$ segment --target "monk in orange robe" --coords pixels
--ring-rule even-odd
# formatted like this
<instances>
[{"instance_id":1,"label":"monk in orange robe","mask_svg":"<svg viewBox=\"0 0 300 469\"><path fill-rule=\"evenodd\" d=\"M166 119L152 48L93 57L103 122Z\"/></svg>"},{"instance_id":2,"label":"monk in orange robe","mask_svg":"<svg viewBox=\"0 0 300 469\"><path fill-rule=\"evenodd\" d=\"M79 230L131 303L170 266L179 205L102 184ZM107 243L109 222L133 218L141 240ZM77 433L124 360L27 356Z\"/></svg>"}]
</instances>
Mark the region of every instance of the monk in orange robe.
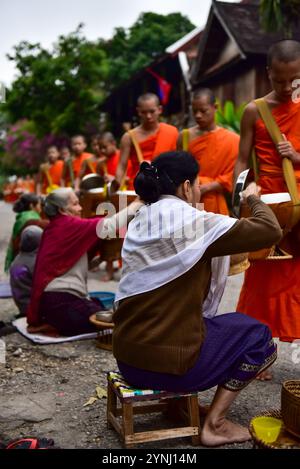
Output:
<instances>
[{"instance_id":1,"label":"monk in orange robe","mask_svg":"<svg viewBox=\"0 0 300 469\"><path fill-rule=\"evenodd\" d=\"M90 153L85 152L87 145L84 135L77 135L72 137L71 142L71 146L73 157L72 157L64 162L64 166L62 178L62 186L73 186L77 191L79 188L79 175L83 161L92 157L93 155Z\"/></svg>"},{"instance_id":2,"label":"monk in orange robe","mask_svg":"<svg viewBox=\"0 0 300 469\"><path fill-rule=\"evenodd\" d=\"M137 113L140 119L140 125L131 131L125 133L121 139L120 154L120 158L116 173L115 187L119 187L125 179L126 173L129 178L128 189L133 189L133 181L139 169L141 161L152 161L154 157L163 152L171 151L176 149L176 144L178 136L178 131L174 126L158 122L162 111L162 107L157 96L151 93L147 93L138 97L137 106ZM132 132L139 148L141 157L138 157L130 132ZM131 168L128 168L128 161L131 160Z\"/></svg>"},{"instance_id":3,"label":"monk in orange robe","mask_svg":"<svg viewBox=\"0 0 300 469\"><path fill-rule=\"evenodd\" d=\"M5 202L10 203L11 203L17 200L18 196L17 198L14 194L15 182L13 181L8 181L4 186L3 190L4 198Z\"/></svg>"},{"instance_id":4,"label":"monk in orange robe","mask_svg":"<svg viewBox=\"0 0 300 469\"><path fill-rule=\"evenodd\" d=\"M63 161L59 160L59 152L56 146L53 145L47 148L47 162L41 165L40 166L37 181L36 191L37 195L46 194L52 189L57 188L60 186L64 164Z\"/></svg>"},{"instance_id":5,"label":"monk in orange robe","mask_svg":"<svg viewBox=\"0 0 300 469\"><path fill-rule=\"evenodd\" d=\"M63 162L71 158L71 153L70 148L66 145L65 145L60 148L60 158Z\"/></svg>"},{"instance_id":6,"label":"monk in orange robe","mask_svg":"<svg viewBox=\"0 0 300 469\"><path fill-rule=\"evenodd\" d=\"M282 163L282 157L288 157L293 164L300 196L300 102L296 103L293 97L293 83L295 79L300 79L300 42L285 39L273 45L268 53L268 74L272 87L272 91L264 97L271 110L272 114L286 141L279 143L276 148L259 114L255 102L250 102L246 108L242 119L240 152L235 169L235 177L247 168L252 146L254 144L259 164L259 177L258 182L263 194L273 193L288 192L283 176ZM272 332L274 337L278 337L282 341L292 341L300 338L300 256L289 260L263 261L254 261L245 273L245 278L237 307L237 311L247 314L268 325ZM269 371L261 375L260 379L267 380L273 378Z\"/></svg>"},{"instance_id":7,"label":"monk in orange robe","mask_svg":"<svg viewBox=\"0 0 300 469\"><path fill-rule=\"evenodd\" d=\"M192 103L193 112L197 125L183 131L178 140L178 149L183 149L188 151L195 157L199 164L200 169L199 174L199 178L201 194L201 202L207 212L212 212L227 215L229 214L224 192L232 193L232 189L233 169L238 155L239 137L236 133L217 126L215 118L216 108L215 98L210 89L200 89L194 93ZM184 132L187 137L182 137Z\"/></svg>"},{"instance_id":8,"label":"monk in orange robe","mask_svg":"<svg viewBox=\"0 0 300 469\"><path fill-rule=\"evenodd\" d=\"M120 156L120 152L117 147L116 141L114 135L110 132L105 132L104 134L100 135L99 140L99 146L102 154L106 156L106 160L103 166L105 170L106 176L107 181L111 181L115 178L117 169L119 162Z\"/></svg>"},{"instance_id":9,"label":"monk in orange robe","mask_svg":"<svg viewBox=\"0 0 300 469\"><path fill-rule=\"evenodd\" d=\"M26 192L33 193L35 192L35 181L33 177L31 175L27 174L25 178L24 184L26 189Z\"/></svg>"},{"instance_id":10,"label":"monk in orange robe","mask_svg":"<svg viewBox=\"0 0 300 469\"><path fill-rule=\"evenodd\" d=\"M102 167L106 160L106 156L101 152L99 144L99 135L94 135L91 140L91 148L93 153L90 158L83 160L79 174L76 182L76 186L79 187L80 182L82 178L86 175L91 174L98 174L104 177L104 171Z\"/></svg>"}]
</instances>

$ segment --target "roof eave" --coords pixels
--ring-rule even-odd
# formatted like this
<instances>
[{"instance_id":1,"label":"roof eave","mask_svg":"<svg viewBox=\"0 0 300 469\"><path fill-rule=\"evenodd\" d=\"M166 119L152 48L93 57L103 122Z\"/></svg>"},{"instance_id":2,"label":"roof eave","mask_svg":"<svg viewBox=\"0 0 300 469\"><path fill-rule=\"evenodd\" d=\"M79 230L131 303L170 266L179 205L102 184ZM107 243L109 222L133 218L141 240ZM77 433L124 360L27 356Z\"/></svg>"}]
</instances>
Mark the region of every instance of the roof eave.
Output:
<instances>
[{"instance_id":1,"label":"roof eave","mask_svg":"<svg viewBox=\"0 0 300 469\"><path fill-rule=\"evenodd\" d=\"M202 76L196 80L192 80L193 89L194 88L211 79L224 72L240 62L246 60L247 57L243 57L239 56L228 62L212 72Z\"/></svg>"},{"instance_id":2,"label":"roof eave","mask_svg":"<svg viewBox=\"0 0 300 469\"><path fill-rule=\"evenodd\" d=\"M230 38L235 44L239 51L242 58L245 59L246 57L246 55L241 47L238 42L236 38L226 23L222 17L222 16L218 10L217 2L213 1L213 6L215 14L224 29Z\"/></svg>"},{"instance_id":3,"label":"roof eave","mask_svg":"<svg viewBox=\"0 0 300 469\"><path fill-rule=\"evenodd\" d=\"M238 43L235 37L232 33L223 19L222 16L218 10L216 1L212 0L212 4L207 21L206 27L203 32L203 35L200 41L198 53L198 59L195 64L192 73L192 81L194 81L194 77L198 77L199 71L208 37L214 15L216 16L225 31L236 46L241 56L244 60L247 56Z\"/></svg>"}]
</instances>

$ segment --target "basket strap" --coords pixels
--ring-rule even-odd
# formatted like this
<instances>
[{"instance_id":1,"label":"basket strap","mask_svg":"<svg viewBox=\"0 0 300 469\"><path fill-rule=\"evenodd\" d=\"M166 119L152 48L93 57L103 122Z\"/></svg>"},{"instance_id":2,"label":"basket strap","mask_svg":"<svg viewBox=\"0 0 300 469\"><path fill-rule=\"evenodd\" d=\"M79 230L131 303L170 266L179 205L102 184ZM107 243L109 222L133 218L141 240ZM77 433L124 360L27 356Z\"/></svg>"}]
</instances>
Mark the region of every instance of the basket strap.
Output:
<instances>
[{"instance_id":1,"label":"basket strap","mask_svg":"<svg viewBox=\"0 0 300 469\"><path fill-rule=\"evenodd\" d=\"M87 159L86 162L86 163L90 170L94 175L95 171L95 170L92 164L92 163L91 159Z\"/></svg>"},{"instance_id":2,"label":"basket strap","mask_svg":"<svg viewBox=\"0 0 300 469\"><path fill-rule=\"evenodd\" d=\"M46 162L43 166L42 164L42 170L47 180L48 184L48 186L52 186L52 179L49 172L49 166Z\"/></svg>"},{"instance_id":3,"label":"basket strap","mask_svg":"<svg viewBox=\"0 0 300 469\"><path fill-rule=\"evenodd\" d=\"M189 141L189 129L183 129L182 132L182 147L184 151L188 151Z\"/></svg>"},{"instance_id":4,"label":"basket strap","mask_svg":"<svg viewBox=\"0 0 300 469\"><path fill-rule=\"evenodd\" d=\"M282 165L284 178L293 203L293 208L292 215L286 228L286 231L289 231L300 219L300 202L294 170L291 160L287 158L282 158ZM276 146L279 142L284 141L282 134L273 116L267 103L263 98L259 98L254 101L257 107L261 117L271 138Z\"/></svg>"},{"instance_id":5,"label":"basket strap","mask_svg":"<svg viewBox=\"0 0 300 469\"><path fill-rule=\"evenodd\" d=\"M137 156L138 160L140 164L144 161L144 158L138 142L135 135L134 129L130 130L129 129L128 133L134 146Z\"/></svg>"},{"instance_id":6,"label":"basket strap","mask_svg":"<svg viewBox=\"0 0 300 469\"><path fill-rule=\"evenodd\" d=\"M72 162L72 158L70 158L67 162L68 169L72 187L74 188L75 184L75 178Z\"/></svg>"}]
</instances>

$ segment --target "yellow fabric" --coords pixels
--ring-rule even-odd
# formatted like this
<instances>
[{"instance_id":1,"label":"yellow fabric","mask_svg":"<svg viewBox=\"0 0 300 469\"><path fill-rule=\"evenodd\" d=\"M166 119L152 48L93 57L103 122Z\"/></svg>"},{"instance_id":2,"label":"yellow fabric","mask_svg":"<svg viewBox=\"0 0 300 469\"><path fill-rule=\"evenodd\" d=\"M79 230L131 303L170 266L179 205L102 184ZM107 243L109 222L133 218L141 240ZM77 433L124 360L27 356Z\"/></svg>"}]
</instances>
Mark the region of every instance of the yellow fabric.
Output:
<instances>
[{"instance_id":1,"label":"yellow fabric","mask_svg":"<svg viewBox=\"0 0 300 469\"><path fill-rule=\"evenodd\" d=\"M49 170L47 163L42 166L42 169L46 177L48 184L48 186L51 186L52 184L52 179L50 175Z\"/></svg>"},{"instance_id":2,"label":"yellow fabric","mask_svg":"<svg viewBox=\"0 0 300 469\"><path fill-rule=\"evenodd\" d=\"M134 130L131 130L127 132L129 134L135 149L139 163L141 164L144 160L143 155L137 140L136 139L134 132Z\"/></svg>"},{"instance_id":3,"label":"yellow fabric","mask_svg":"<svg viewBox=\"0 0 300 469\"><path fill-rule=\"evenodd\" d=\"M60 186L56 184L53 184L53 182L51 176L49 172L49 168L47 164L47 163L44 165L43 165L42 169L46 177L48 184L48 188L47 186L46 193L48 194L52 192L54 190L58 189Z\"/></svg>"},{"instance_id":4,"label":"yellow fabric","mask_svg":"<svg viewBox=\"0 0 300 469\"><path fill-rule=\"evenodd\" d=\"M189 143L189 129L183 129L182 134L182 147L184 151L188 151Z\"/></svg>"},{"instance_id":5,"label":"yellow fabric","mask_svg":"<svg viewBox=\"0 0 300 469\"><path fill-rule=\"evenodd\" d=\"M91 161L88 159L87 158L86 163L88 166L92 174L93 173L94 175L95 171L95 170L93 166Z\"/></svg>"}]
</instances>

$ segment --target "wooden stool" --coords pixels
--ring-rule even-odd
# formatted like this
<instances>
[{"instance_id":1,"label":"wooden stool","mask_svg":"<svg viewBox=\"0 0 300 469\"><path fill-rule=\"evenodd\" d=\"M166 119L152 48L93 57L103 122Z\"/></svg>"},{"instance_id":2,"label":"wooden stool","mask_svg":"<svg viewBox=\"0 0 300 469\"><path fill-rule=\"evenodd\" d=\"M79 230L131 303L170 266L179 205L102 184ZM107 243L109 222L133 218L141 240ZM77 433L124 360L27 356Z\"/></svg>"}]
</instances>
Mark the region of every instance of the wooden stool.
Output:
<instances>
[{"instance_id":1,"label":"wooden stool","mask_svg":"<svg viewBox=\"0 0 300 469\"><path fill-rule=\"evenodd\" d=\"M125 382L122 376L119 372L108 372L107 376L108 380L107 391L107 423L111 425L118 433L121 437L126 448L133 447L135 444L153 441L191 436L192 445L200 445L200 423L198 401L197 393L174 393L170 392L145 389L134 389ZM141 414L143 415L158 412L166 412L168 416L175 418L174 410L178 411L180 406L180 416L186 419L188 425L169 429L160 429L152 431L134 432L134 423L133 419L134 415ZM143 401L156 401L160 402L134 406L135 403L140 403ZM117 406L120 401L120 407Z\"/></svg>"},{"instance_id":2,"label":"wooden stool","mask_svg":"<svg viewBox=\"0 0 300 469\"><path fill-rule=\"evenodd\" d=\"M112 351L112 331L114 327L114 323L110 323L102 321L97 320L96 318L96 314L93 314L89 319L91 323L95 325L98 329L96 346L99 348L107 350Z\"/></svg>"}]
</instances>

